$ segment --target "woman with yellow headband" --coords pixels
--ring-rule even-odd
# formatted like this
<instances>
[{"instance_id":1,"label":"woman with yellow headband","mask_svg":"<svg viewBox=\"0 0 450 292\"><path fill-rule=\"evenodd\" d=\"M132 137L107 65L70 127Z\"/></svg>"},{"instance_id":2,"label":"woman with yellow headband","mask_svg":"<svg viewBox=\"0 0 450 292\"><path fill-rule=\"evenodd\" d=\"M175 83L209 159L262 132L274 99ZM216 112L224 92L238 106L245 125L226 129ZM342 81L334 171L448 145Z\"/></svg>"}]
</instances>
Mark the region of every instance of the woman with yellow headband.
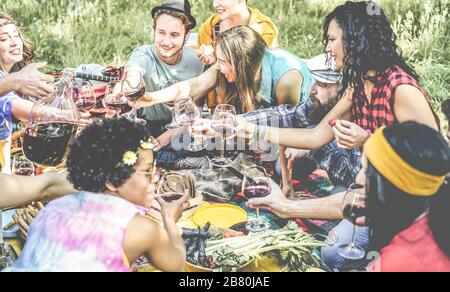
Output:
<instances>
[{"instance_id":1,"label":"woman with yellow headband","mask_svg":"<svg viewBox=\"0 0 450 292\"><path fill-rule=\"evenodd\" d=\"M439 272L450 271L450 229L448 225L450 221L450 188L445 176L450 170L450 149L440 133L426 126L413 122L408 122L380 129L366 142L364 149L363 168L357 178L357 183L366 186L366 222L370 228L370 251L381 251L381 257L368 269L372 271L384 271Z\"/></svg>"}]
</instances>

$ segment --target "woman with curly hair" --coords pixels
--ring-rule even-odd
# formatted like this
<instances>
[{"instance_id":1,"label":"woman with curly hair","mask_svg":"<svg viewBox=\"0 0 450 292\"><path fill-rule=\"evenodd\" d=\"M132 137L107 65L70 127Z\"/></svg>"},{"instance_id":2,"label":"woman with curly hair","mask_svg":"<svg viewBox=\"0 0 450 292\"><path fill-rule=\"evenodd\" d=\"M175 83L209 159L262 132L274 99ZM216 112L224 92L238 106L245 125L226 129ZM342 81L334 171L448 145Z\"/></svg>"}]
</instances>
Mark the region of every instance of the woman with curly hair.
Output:
<instances>
[{"instance_id":1,"label":"woman with curly hair","mask_svg":"<svg viewBox=\"0 0 450 292\"><path fill-rule=\"evenodd\" d=\"M326 17L324 25L324 40L326 51L334 60L336 64L336 69L343 71L343 87L340 101L315 129L293 129L257 128L249 123L245 134L252 134L257 130L265 139L277 144L281 144L291 147L305 149L316 149L325 145L335 139L340 147L346 149L360 148L375 130L382 126L412 120L429 126L435 129L439 129L439 121L432 108L424 91L419 85L417 76L413 69L406 64L395 42L395 36L389 21L382 9L376 14L369 13L372 2L347 2L343 5L339 6Z\"/></svg>"},{"instance_id":2,"label":"woman with curly hair","mask_svg":"<svg viewBox=\"0 0 450 292\"><path fill-rule=\"evenodd\" d=\"M342 173L351 173L355 179L361 167L361 148L369 137L380 127L410 121L415 121L435 129L440 129L439 121L432 108L424 91L419 85L417 74L405 62L396 43L396 38L390 23L382 9L373 10L375 2L348 2L335 8L325 19L323 27L325 50L335 61L337 70L341 70L343 74L343 87L340 100L319 125L311 129L281 129L252 124L242 121L242 129L238 135L242 137L260 139L293 148L316 150L308 157L317 162L329 161L328 165L321 163L325 170L337 177ZM351 238L353 226L344 221L330 234L330 246L325 249L326 261L330 268L343 269L360 268L364 262L345 259L337 255L338 240ZM358 230L359 246L367 247L367 230ZM329 202L322 202L330 205L334 204L335 196L329 196Z\"/></svg>"},{"instance_id":3,"label":"woman with curly hair","mask_svg":"<svg viewBox=\"0 0 450 292\"><path fill-rule=\"evenodd\" d=\"M184 243L175 223L180 218L189 194L169 203L158 197L154 197L154 181L153 140L147 133L145 127L124 118L109 120L98 120L86 128L71 146L67 162L69 179L80 192L50 202L34 221L28 235L27 242L19 259L10 271L131 271L131 264L144 254L150 258L153 266L164 271L181 271L184 267L186 252ZM154 198L159 202L164 225L151 220L145 216Z\"/></svg>"}]
</instances>

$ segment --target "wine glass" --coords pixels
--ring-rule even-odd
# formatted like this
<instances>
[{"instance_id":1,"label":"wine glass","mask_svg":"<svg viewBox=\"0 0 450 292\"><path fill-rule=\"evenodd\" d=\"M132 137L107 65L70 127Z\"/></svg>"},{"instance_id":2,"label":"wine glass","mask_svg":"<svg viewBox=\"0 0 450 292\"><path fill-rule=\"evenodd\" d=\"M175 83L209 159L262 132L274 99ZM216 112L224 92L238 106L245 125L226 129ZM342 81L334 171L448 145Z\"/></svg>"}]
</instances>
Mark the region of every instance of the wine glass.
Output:
<instances>
[{"instance_id":1,"label":"wine glass","mask_svg":"<svg viewBox=\"0 0 450 292\"><path fill-rule=\"evenodd\" d=\"M170 202L178 200L185 194L186 188L183 176L179 174L175 173L165 173L159 183L157 191L157 195L167 202Z\"/></svg>"},{"instance_id":2,"label":"wine glass","mask_svg":"<svg viewBox=\"0 0 450 292\"><path fill-rule=\"evenodd\" d=\"M174 104L166 104L169 108L171 112L172 116L171 123L167 124L165 127L166 130L171 130L180 128L183 125L178 124L175 119L175 115ZM165 80L167 81L163 81L161 85L161 89L164 89L176 84L178 82L174 80Z\"/></svg>"},{"instance_id":3,"label":"wine glass","mask_svg":"<svg viewBox=\"0 0 450 292\"><path fill-rule=\"evenodd\" d=\"M75 104L80 113L88 113L95 105L97 101L95 93L91 84L89 81L81 81L79 82L75 82L73 86L73 93L72 97Z\"/></svg>"},{"instance_id":4,"label":"wine glass","mask_svg":"<svg viewBox=\"0 0 450 292\"><path fill-rule=\"evenodd\" d=\"M259 198L268 196L271 192L271 180L264 168L255 166L248 168L245 172L242 187L242 192L245 198L250 199L255 198ZM251 232L260 232L266 230L270 228L270 223L260 220L259 207L256 210L256 220L249 221L246 225L247 230Z\"/></svg>"},{"instance_id":5,"label":"wine glass","mask_svg":"<svg viewBox=\"0 0 450 292\"><path fill-rule=\"evenodd\" d=\"M233 105L222 104L217 106L212 117L212 127L217 134L221 139L221 154L219 158L215 158L211 160L212 165L220 168L224 168L230 166L233 162L225 157L225 153L226 141L233 139L236 135L237 122L236 115L236 111Z\"/></svg>"},{"instance_id":6,"label":"wine glass","mask_svg":"<svg viewBox=\"0 0 450 292\"><path fill-rule=\"evenodd\" d=\"M199 151L205 149L207 145L208 139L205 133L206 129L210 127L210 121L205 119L197 119L192 125L189 129L190 134L193 139L192 146L193 149L199 149L196 151Z\"/></svg>"},{"instance_id":7,"label":"wine glass","mask_svg":"<svg viewBox=\"0 0 450 292\"><path fill-rule=\"evenodd\" d=\"M195 122L201 118L201 114L200 110L196 105L192 98L188 97L183 97L176 100L174 105L175 115L175 119L178 124L185 126L193 126ZM192 152L197 152L203 150L205 147L204 143L196 143L194 138L194 142L190 143L188 150Z\"/></svg>"},{"instance_id":8,"label":"wine glass","mask_svg":"<svg viewBox=\"0 0 450 292\"><path fill-rule=\"evenodd\" d=\"M12 168L11 170L13 175L26 176L33 176L35 172L35 168L33 163L21 155L16 155L13 157Z\"/></svg>"},{"instance_id":9,"label":"wine glass","mask_svg":"<svg viewBox=\"0 0 450 292\"><path fill-rule=\"evenodd\" d=\"M105 92L105 96L103 100L103 106L109 110L108 115L112 117L119 114L122 114L128 117L130 116L126 115L132 111L132 107L129 106L127 98L123 92L120 87L117 86L117 83L112 83L107 87Z\"/></svg>"},{"instance_id":10,"label":"wine glass","mask_svg":"<svg viewBox=\"0 0 450 292\"><path fill-rule=\"evenodd\" d=\"M342 206L344 216L347 220L351 221L354 225L352 240L351 244L344 244L338 248L338 252L342 257L353 260L359 260L364 258L365 254L365 250L356 244L356 223L357 219L366 216L366 211L364 201L365 195L363 191L363 186L355 184L351 185L344 198Z\"/></svg>"},{"instance_id":11,"label":"wine glass","mask_svg":"<svg viewBox=\"0 0 450 292\"><path fill-rule=\"evenodd\" d=\"M144 125L146 125L146 120L137 117L137 110L138 100L145 94L146 90L144 78L144 74L140 68L135 66L130 66L132 67L127 67L124 78L121 82L121 88L123 93L127 98L132 106L133 110L131 115L134 116L134 122Z\"/></svg>"}]
</instances>

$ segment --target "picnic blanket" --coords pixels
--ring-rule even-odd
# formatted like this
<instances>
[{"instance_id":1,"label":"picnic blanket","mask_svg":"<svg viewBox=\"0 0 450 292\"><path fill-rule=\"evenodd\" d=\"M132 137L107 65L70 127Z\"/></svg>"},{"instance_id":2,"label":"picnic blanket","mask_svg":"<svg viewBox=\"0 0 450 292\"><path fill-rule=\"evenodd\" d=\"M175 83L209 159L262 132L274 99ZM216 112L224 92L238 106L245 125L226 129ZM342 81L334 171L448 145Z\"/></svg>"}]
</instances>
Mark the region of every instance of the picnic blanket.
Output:
<instances>
[{"instance_id":1,"label":"picnic blanket","mask_svg":"<svg viewBox=\"0 0 450 292\"><path fill-rule=\"evenodd\" d=\"M195 181L197 191L201 191L206 201L213 202L234 204L246 210L251 219L256 217L256 210L250 208L246 206L247 199L240 194L242 187L242 179L237 177L227 169L212 169L204 166L203 168L194 170L183 170L179 172L185 175L192 175ZM303 179L298 181L294 181L294 187L296 192L301 195L296 200L305 200L325 197L329 195L334 187L325 171L321 170L316 170ZM338 221L303 219L296 219L297 224L307 231L313 234L319 234L326 237L329 232L340 222ZM263 162L255 161L254 157L244 154L240 154L235 160L234 167L240 170L246 167L258 164L264 167L270 174L274 175L274 162ZM287 224L288 220L280 218L270 211L266 209L260 209L260 217L271 224L274 229L282 228ZM274 176L275 180L279 179Z\"/></svg>"}]
</instances>

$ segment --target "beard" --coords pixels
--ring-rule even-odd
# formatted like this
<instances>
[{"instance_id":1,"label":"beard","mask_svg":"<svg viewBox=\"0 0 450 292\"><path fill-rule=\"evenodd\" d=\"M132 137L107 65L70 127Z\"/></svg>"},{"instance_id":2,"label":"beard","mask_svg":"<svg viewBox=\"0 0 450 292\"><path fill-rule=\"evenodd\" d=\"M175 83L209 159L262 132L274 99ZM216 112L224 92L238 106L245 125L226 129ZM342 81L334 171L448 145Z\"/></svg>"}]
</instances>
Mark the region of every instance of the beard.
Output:
<instances>
[{"instance_id":1,"label":"beard","mask_svg":"<svg viewBox=\"0 0 450 292\"><path fill-rule=\"evenodd\" d=\"M314 124L319 124L325 117L334 107L338 102L339 100L337 97L329 100L327 103L323 104L316 97L311 95L310 98L312 102L312 109L309 115L308 114L308 119Z\"/></svg>"}]
</instances>

